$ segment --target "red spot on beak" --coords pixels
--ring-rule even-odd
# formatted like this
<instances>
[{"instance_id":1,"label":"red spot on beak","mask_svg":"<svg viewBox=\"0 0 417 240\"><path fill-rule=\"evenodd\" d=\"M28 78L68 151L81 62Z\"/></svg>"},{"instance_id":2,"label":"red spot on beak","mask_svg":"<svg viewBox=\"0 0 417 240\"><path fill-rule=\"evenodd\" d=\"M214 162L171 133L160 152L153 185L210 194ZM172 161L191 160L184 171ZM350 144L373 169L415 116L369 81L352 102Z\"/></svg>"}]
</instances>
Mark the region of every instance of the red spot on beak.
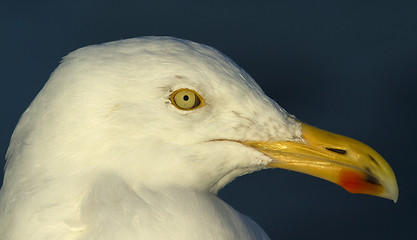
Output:
<instances>
[{"instance_id":1,"label":"red spot on beak","mask_svg":"<svg viewBox=\"0 0 417 240\"><path fill-rule=\"evenodd\" d=\"M366 180L366 175L360 172L357 172L349 170L342 170L340 173L339 181L339 185L349 192L353 193L367 194L376 195L384 190L382 186L378 184L374 184Z\"/></svg>"}]
</instances>

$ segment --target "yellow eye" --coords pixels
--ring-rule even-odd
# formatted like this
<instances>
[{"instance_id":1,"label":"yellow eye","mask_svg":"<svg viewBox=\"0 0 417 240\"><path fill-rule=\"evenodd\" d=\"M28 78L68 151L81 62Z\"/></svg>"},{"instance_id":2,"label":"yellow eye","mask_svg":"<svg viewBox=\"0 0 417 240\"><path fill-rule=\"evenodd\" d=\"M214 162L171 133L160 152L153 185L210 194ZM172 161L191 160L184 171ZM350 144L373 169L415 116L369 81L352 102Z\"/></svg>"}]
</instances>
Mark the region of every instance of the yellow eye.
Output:
<instances>
[{"instance_id":1,"label":"yellow eye","mask_svg":"<svg viewBox=\"0 0 417 240\"><path fill-rule=\"evenodd\" d=\"M203 105L204 101L202 97L196 92L192 90L188 89L179 89L175 91L174 91L171 96L171 101L176 108L183 110L192 110L199 107Z\"/></svg>"}]
</instances>

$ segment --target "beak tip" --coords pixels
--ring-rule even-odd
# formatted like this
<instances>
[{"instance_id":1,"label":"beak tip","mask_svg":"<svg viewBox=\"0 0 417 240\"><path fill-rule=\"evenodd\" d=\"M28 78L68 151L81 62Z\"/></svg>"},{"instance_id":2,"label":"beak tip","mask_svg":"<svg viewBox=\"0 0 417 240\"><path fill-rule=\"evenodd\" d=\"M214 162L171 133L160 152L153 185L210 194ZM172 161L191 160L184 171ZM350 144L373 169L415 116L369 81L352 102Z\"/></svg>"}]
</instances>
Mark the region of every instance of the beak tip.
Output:
<instances>
[{"instance_id":1,"label":"beak tip","mask_svg":"<svg viewBox=\"0 0 417 240\"><path fill-rule=\"evenodd\" d=\"M399 193L397 182L394 179L394 182L387 182L382 186L384 186L384 190L383 194L380 195L381 197L392 200L395 204L398 201Z\"/></svg>"},{"instance_id":2,"label":"beak tip","mask_svg":"<svg viewBox=\"0 0 417 240\"><path fill-rule=\"evenodd\" d=\"M387 170L386 180L384 184L383 184L385 189L385 193L388 199L390 199L394 201L395 204L398 200L399 194L399 190L397 180L392 170L388 165L386 172Z\"/></svg>"},{"instance_id":3,"label":"beak tip","mask_svg":"<svg viewBox=\"0 0 417 240\"><path fill-rule=\"evenodd\" d=\"M393 203L397 203L399 195L398 186L396 186L392 195L392 200L395 202Z\"/></svg>"}]
</instances>

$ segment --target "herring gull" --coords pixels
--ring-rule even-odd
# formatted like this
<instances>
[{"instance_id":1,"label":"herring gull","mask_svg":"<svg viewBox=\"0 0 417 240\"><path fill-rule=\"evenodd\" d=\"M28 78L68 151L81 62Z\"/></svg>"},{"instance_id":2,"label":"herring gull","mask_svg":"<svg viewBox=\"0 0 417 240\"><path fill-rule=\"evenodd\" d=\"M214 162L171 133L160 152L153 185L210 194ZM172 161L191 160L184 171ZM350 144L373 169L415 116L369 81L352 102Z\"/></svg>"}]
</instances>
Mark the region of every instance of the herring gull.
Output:
<instances>
[{"instance_id":1,"label":"herring gull","mask_svg":"<svg viewBox=\"0 0 417 240\"><path fill-rule=\"evenodd\" d=\"M206 45L169 37L141 37L85 47L68 54L22 116L14 132L6 155L7 163L3 185L0 194L0 237L9 240L97 240L208 239L269 239L266 233L251 219L239 213L216 196L217 192L236 177L267 168L283 168L308 174L336 183L350 192L374 195L397 201L398 189L394 173L386 161L370 147L355 140L318 129L296 119L266 95L252 78L225 55Z\"/></svg>"}]
</instances>

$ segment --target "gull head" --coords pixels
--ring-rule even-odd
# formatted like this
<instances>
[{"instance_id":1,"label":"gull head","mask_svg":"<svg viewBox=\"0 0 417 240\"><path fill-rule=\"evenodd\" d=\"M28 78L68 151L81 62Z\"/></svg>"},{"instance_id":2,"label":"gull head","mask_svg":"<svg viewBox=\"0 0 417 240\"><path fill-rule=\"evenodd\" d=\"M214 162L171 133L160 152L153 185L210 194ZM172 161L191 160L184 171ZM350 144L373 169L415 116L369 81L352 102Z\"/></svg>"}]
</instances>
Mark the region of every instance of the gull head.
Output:
<instances>
[{"instance_id":1,"label":"gull head","mask_svg":"<svg viewBox=\"0 0 417 240\"><path fill-rule=\"evenodd\" d=\"M265 94L253 79L230 59L218 51L205 45L168 37L143 37L84 47L67 55L19 121L8 149L5 185L11 187L18 182L33 190L39 184L55 186L61 182L69 182L73 184L92 183L97 179L108 174L116 175L128 184L134 192L144 187L154 189L173 186L215 193L236 177L261 169L278 167L305 173L331 181L354 193L370 194L396 200L398 196L398 189L394 174L387 162L371 148L355 140L318 129L301 122L287 112Z\"/></svg>"}]
</instances>

